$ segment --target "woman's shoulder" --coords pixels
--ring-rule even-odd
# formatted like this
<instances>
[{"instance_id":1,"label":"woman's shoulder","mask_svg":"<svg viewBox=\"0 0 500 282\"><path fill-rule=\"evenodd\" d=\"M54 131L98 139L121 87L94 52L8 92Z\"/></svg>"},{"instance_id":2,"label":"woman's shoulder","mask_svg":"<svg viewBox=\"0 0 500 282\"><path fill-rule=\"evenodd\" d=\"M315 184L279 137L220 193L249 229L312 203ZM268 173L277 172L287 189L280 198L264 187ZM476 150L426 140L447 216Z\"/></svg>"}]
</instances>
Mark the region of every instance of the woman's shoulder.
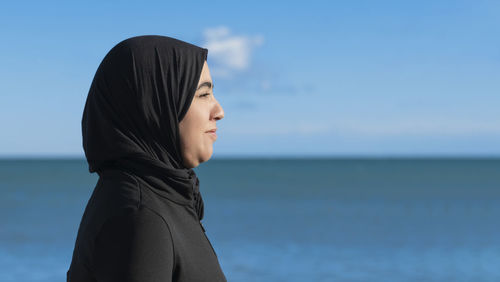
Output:
<instances>
[{"instance_id":1,"label":"woman's shoulder","mask_svg":"<svg viewBox=\"0 0 500 282\"><path fill-rule=\"evenodd\" d=\"M171 277L175 262L174 248L169 226L159 214L145 206L134 208L128 208L118 211L112 216L105 220L94 237L89 262L90 267L93 273L99 280L108 281L128 281L134 277L148 277L152 275L159 280L163 277Z\"/></svg>"},{"instance_id":2,"label":"woman's shoulder","mask_svg":"<svg viewBox=\"0 0 500 282\"><path fill-rule=\"evenodd\" d=\"M137 208L141 205L140 187L134 177L128 173L117 170L108 170L100 172L98 181L90 198L86 206L83 217L82 222L86 227L85 229L90 229L92 233L95 233L102 223L109 218L126 210L133 210Z\"/></svg>"}]
</instances>

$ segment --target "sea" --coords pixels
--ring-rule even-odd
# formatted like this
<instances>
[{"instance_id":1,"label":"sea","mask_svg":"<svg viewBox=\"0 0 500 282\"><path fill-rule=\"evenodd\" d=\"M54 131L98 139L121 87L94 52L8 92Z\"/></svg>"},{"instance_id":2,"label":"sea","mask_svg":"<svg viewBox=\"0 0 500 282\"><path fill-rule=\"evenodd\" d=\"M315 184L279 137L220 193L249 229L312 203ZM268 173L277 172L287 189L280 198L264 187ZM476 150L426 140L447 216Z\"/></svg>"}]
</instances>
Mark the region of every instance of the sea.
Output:
<instances>
[{"instance_id":1,"label":"sea","mask_svg":"<svg viewBox=\"0 0 500 282\"><path fill-rule=\"evenodd\" d=\"M500 158L254 158L248 159L214 158L196 168L205 205L204 226L228 281L242 282L257 281L372 281L377 282L400 281L500 281ZM85 207L98 179L97 174L90 174L85 159L2 159L0 163L0 282L45 281L65 281L80 221Z\"/></svg>"}]
</instances>

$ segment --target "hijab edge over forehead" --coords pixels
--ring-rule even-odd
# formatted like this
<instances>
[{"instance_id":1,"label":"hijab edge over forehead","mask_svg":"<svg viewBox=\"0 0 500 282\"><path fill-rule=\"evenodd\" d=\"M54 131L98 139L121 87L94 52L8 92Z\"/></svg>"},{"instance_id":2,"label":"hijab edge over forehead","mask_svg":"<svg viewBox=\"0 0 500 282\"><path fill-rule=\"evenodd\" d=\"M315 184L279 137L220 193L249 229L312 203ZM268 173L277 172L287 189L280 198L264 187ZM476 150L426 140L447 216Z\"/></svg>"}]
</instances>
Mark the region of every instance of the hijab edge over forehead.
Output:
<instances>
[{"instance_id":1,"label":"hijab edge over forehead","mask_svg":"<svg viewBox=\"0 0 500 282\"><path fill-rule=\"evenodd\" d=\"M181 110L178 117L178 122L180 123L183 119L187 113L194 98L198 85L198 83L201 78L201 74L203 70L203 66L205 61L207 61L208 51L209 50L205 48L197 47L201 49L201 67L200 67L196 69L195 80L196 81L188 92L188 96L186 97L187 103L186 101L185 105Z\"/></svg>"}]
</instances>

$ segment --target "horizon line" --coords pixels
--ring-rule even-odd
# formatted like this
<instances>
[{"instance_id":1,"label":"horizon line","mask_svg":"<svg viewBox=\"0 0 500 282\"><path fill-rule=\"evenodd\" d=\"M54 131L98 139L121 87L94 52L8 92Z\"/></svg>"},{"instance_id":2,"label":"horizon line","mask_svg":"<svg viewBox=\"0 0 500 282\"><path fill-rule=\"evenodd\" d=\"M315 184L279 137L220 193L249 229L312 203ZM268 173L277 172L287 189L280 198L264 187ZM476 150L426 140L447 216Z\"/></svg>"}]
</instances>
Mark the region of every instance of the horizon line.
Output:
<instances>
[{"instance_id":1,"label":"horizon line","mask_svg":"<svg viewBox=\"0 0 500 282\"><path fill-rule=\"evenodd\" d=\"M233 160L237 159L258 160L268 159L275 160L282 160L305 159L317 160L326 159L500 159L500 154L465 154L460 154L320 154L280 154L228 154L218 155L210 158L210 160ZM4 161L5 160L86 160L86 156L76 155L0 155L0 160Z\"/></svg>"}]
</instances>

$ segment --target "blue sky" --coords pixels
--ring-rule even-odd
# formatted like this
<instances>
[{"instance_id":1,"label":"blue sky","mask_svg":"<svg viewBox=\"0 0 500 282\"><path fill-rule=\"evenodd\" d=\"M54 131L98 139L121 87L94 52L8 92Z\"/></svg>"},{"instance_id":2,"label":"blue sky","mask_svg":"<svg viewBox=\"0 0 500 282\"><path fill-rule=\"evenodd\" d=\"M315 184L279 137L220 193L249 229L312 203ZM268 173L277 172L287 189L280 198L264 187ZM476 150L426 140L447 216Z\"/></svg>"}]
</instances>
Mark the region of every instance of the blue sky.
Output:
<instances>
[{"instance_id":1,"label":"blue sky","mask_svg":"<svg viewBox=\"0 0 500 282\"><path fill-rule=\"evenodd\" d=\"M225 110L225 118L218 123L218 137L214 149L214 157L236 155L309 156L475 155L488 156L500 154L500 1L299 1L254 1L243 4L235 1L174 2L162 1L87 1L80 3L41 1L4 3L0 13L0 62L0 156L83 156L81 141L81 117L88 89L100 61L115 44L128 37L146 34L158 34L174 37L209 49L208 62L216 86L215 94Z\"/></svg>"}]
</instances>

